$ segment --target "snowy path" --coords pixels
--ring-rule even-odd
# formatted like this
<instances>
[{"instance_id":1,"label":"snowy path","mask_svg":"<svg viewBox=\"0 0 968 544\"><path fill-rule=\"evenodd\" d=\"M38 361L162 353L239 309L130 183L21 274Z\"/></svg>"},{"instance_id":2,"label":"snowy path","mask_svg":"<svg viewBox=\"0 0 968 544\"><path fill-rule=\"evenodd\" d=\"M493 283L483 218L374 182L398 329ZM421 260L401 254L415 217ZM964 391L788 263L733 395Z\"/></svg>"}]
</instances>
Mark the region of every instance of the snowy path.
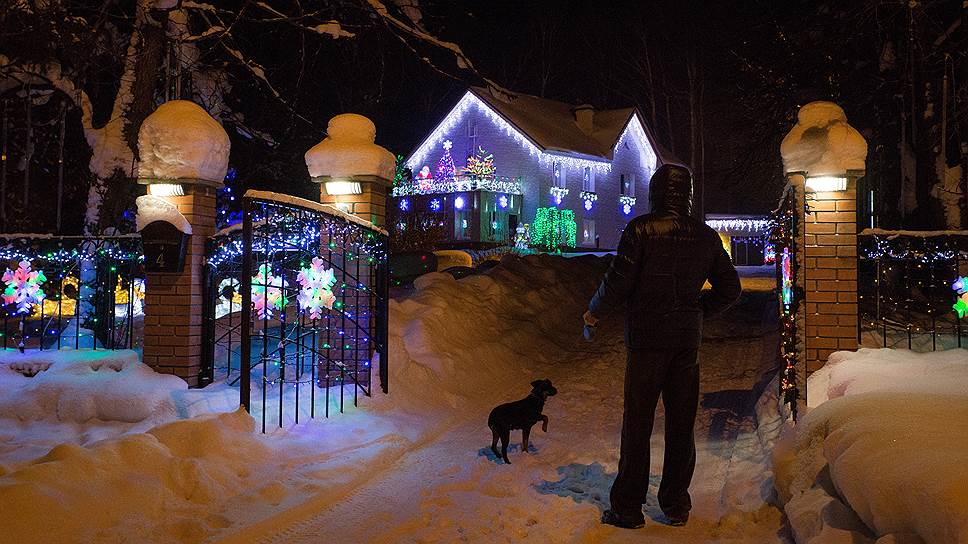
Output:
<instances>
[{"instance_id":1,"label":"snowy path","mask_svg":"<svg viewBox=\"0 0 968 544\"><path fill-rule=\"evenodd\" d=\"M488 451L489 433L484 422L491 406L526 395L527 383L510 383L488 404L466 406L393 461L374 468L363 483L346 493L319 497L300 509L288 511L239 533L225 541L268 542L516 542L528 537L550 542L705 542L785 542L781 512L764 501L771 493L769 458L758 440L753 405L774 360L777 340L770 292L753 292L725 316L708 322L700 356L702 365L701 406L696 431L699 449L696 475L692 487L694 509L689 524L682 529L660 525L655 493L662 455L653 454L653 480L647 507L647 527L639 531L622 531L598 523L617 464L624 355L617 322L604 325L598 344L576 343L561 347L558 364L533 367L533 373L551 378L560 391L544 409L550 418L549 433L532 433L533 454L511 451L511 467L498 463ZM662 439L660 431L653 437L653 452L661 451ZM656 429L664 423L660 408ZM519 446L519 433L511 439Z\"/></svg>"}]
</instances>

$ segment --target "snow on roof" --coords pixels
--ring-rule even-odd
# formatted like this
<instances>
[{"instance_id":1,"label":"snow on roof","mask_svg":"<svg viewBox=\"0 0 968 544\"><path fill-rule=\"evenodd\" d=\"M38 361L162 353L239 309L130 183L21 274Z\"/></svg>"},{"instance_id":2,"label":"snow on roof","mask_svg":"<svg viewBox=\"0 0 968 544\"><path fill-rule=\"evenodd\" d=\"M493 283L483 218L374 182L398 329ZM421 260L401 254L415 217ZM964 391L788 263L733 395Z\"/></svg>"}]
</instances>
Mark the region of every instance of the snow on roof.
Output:
<instances>
[{"instance_id":1,"label":"snow on roof","mask_svg":"<svg viewBox=\"0 0 968 544\"><path fill-rule=\"evenodd\" d=\"M844 110L832 102L818 101L803 106L798 113L798 121L782 141L780 149L784 165L784 172L805 172L811 176L843 176L848 170L864 170L867 151L867 143L861 134L848 124Z\"/></svg>"},{"instance_id":2,"label":"snow on roof","mask_svg":"<svg viewBox=\"0 0 968 544\"><path fill-rule=\"evenodd\" d=\"M266 191L252 190L248 190L243 197L271 201L285 205L289 205L301 207L339 217L371 230L387 235L387 231L378 226L355 215L343 211L333 206L288 195ZM226 233L229 230L223 229Z\"/></svg>"},{"instance_id":3,"label":"snow on roof","mask_svg":"<svg viewBox=\"0 0 968 544\"><path fill-rule=\"evenodd\" d=\"M375 176L387 180L393 180L396 161L395 156L384 148L375 144L376 127L368 118L357 114L348 113L335 116L329 122L327 130L328 135L324 140L306 152L305 159L311 177L334 177Z\"/></svg>"},{"instance_id":4,"label":"snow on roof","mask_svg":"<svg viewBox=\"0 0 968 544\"><path fill-rule=\"evenodd\" d=\"M460 119L462 112L475 103L491 114L491 118L502 124L509 135L515 136L534 154L552 153L558 155L574 155L582 166L607 166L613 157L613 151L626 133L633 132L647 142L657 163L677 162L670 154L658 145L636 108L628 108L592 111L590 130L583 130L575 115L576 110L589 110L587 105L576 106L561 102L519 93L512 94L481 87L471 87L435 129L412 154L406 163L412 168L417 168Z\"/></svg>"},{"instance_id":5,"label":"snow on roof","mask_svg":"<svg viewBox=\"0 0 968 544\"><path fill-rule=\"evenodd\" d=\"M136 227L139 232L152 223L158 221L168 222L185 234L192 235L192 227L188 220L180 213L175 205L159 197L151 195L143 195L136 199L137 210L136 221Z\"/></svg>"},{"instance_id":6,"label":"snow on roof","mask_svg":"<svg viewBox=\"0 0 968 544\"><path fill-rule=\"evenodd\" d=\"M173 100L163 104L144 120L138 134L138 145L140 160L137 166L137 177L141 179L197 179L222 183L226 173L230 148L229 138L219 122L214 119L202 108L193 102L184 100Z\"/></svg>"}]
</instances>

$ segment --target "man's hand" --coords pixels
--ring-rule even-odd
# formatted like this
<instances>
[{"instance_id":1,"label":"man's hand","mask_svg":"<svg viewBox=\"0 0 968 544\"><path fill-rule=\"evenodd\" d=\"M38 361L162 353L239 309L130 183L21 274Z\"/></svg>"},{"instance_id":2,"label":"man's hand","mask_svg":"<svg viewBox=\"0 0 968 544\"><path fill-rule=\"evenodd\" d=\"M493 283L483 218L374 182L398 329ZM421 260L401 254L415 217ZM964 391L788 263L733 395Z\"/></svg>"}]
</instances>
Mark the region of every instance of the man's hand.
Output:
<instances>
[{"instance_id":1,"label":"man's hand","mask_svg":"<svg viewBox=\"0 0 968 544\"><path fill-rule=\"evenodd\" d=\"M595 316L591 314L591 312L586 310L586 312L582 315L585 324L591 326L596 326L599 320Z\"/></svg>"}]
</instances>

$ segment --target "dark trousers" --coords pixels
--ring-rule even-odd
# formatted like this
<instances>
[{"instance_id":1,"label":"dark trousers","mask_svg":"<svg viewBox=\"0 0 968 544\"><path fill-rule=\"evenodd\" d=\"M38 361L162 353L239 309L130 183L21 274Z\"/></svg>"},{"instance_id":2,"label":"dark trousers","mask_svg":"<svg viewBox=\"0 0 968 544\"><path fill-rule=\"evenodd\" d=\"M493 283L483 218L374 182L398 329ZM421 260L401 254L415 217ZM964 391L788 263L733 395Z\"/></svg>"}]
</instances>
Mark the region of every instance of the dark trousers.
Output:
<instances>
[{"instance_id":1,"label":"dark trousers","mask_svg":"<svg viewBox=\"0 0 968 544\"><path fill-rule=\"evenodd\" d=\"M658 399L661 393L665 410L665 446L663 470L658 495L659 506L668 514L687 513L691 507L691 500L688 490L694 471L696 458L694 431L699 392L699 369L695 344L682 349L666 350L629 349L628 354L624 393L625 403L621 442L621 453L618 472L610 493L611 509L617 513L626 516L639 517L648 492L650 469L650 442Z\"/></svg>"}]
</instances>

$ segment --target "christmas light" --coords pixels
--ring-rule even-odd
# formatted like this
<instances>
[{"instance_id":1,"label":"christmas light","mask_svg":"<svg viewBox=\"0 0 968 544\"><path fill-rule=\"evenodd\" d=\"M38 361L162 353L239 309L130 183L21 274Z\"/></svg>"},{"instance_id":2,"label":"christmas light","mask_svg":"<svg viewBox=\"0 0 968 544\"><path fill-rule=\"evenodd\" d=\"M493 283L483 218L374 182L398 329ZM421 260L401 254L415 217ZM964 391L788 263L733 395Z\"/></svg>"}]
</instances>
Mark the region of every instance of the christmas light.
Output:
<instances>
[{"instance_id":1,"label":"christmas light","mask_svg":"<svg viewBox=\"0 0 968 544\"><path fill-rule=\"evenodd\" d=\"M23 314L29 314L35 304L39 304L44 300L45 296L41 286L47 279L42 270L32 270L30 262L25 260L20 262L16 272L7 268L1 279L7 284L3 296L4 304L16 304L16 313Z\"/></svg>"},{"instance_id":2,"label":"christmas light","mask_svg":"<svg viewBox=\"0 0 968 544\"><path fill-rule=\"evenodd\" d=\"M562 187L553 186L548 189L555 204L556 205L560 205L562 202L564 197L569 194L569 189Z\"/></svg>"},{"instance_id":3,"label":"christmas light","mask_svg":"<svg viewBox=\"0 0 968 544\"><path fill-rule=\"evenodd\" d=\"M500 208L505 209L508 207L509 203L509 199L507 195L500 195L497 201Z\"/></svg>"},{"instance_id":4,"label":"christmas light","mask_svg":"<svg viewBox=\"0 0 968 544\"><path fill-rule=\"evenodd\" d=\"M336 297L331 290L336 281L333 269L324 268L324 261L318 257L314 257L309 267L300 270L297 276L297 281L302 287L297 297L297 302L302 310L308 312L311 319L319 319L322 314L322 307L332 309L336 301Z\"/></svg>"},{"instance_id":5,"label":"christmas light","mask_svg":"<svg viewBox=\"0 0 968 544\"><path fill-rule=\"evenodd\" d=\"M272 309L281 310L288 303L283 291L288 286L285 278L272 275L270 264L262 264L259 268L258 274L252 278L251 286L253 307L256 311L258 319L269 319L273 317Z\"/></svg>"},{"instance_id":6,"label":"christmas light","mask_svg":"<svg viewBox=\"0 0 968 544\"><path fill-rule=\"evenodd\" d=\"M598 199L597 193L588 191L581 191L579 194L580 198L584 201L584 209L587 211L592 211L594 204Z\"/></svg>"},{"instance_id":7,"label":"christmas light","mask_svg":"<svg viewBox=\"0 0 968 544\"><path fill-rule=\"evenodd\" d=\"M441 203L440 199L435 198L430 201L428 205L429 205L430 210L433 212L439 212L441 208Z\"/></svg>"},{"instance_id":8,"label":"christmas light","mask_svg":"<svg viewBox=\"0 0 968 544\"><path fill-rule=\"evenodd\" d=\"M479 146L475 155L468 157L465 172L470 175L478 179L489 179L494 177L496 170L493 161L493 155L486 152L483 147Z\"/></svg>"},{"instance_id":9,"label":"christmas light","mask_svg":"<svg viewBox=\"0 0 968 544\"><path fill-rule=\"evenodd\" d=\"M740 232L752 234L766 234L772 223L769 219L761 218L735 218L731 219L706 219L706 224L714 230L728 234L733 233Z\"/></svg>"},{"instance_id":10,"label":"christmas light","mask_svg":"<svg viewBox=\"0 0 968 544\"><path fill-rule=\"evenodd\" d=\"M400 210L405 212L409 210L409 200L405 198L404 198L400 200L398 205Z\"/></svg>"},{"instance_id":11,"label":"christmas light","mask_svg":"<svg viewBox=\"0 0 968 544\"><path fill-rule=\"evenodd\" d=\"M576 247L577 235L577 226L573 211L567 209L561 210L554 207L537 208L535 219L530 229L531 244L553 251L562 245L569 247Z\"/></svg>"},{"instance_id":12,"label":"christmas light","mask_svg":"<svg viewBox=\"0 0 968 544\"><path fill-rule=\"evenodd\" d=\"M457 196L454 200L454 207L459 210L464 208L465 204L464 198L461 196Z\"/></svg>"},{"instance_id":13,"label":"christmas light","mask_svg":"<svg viewBox=\"0 0 968 544\"><path fill-rule=\"evenodd\" d=\"M415 195L446 194L457 192L464 192L481 191L512 194L523 194L521 178L495 177L488 179L479 179L475 177L466 175L459 175L443 182L435 179L427 180L420 180L416 183L403 184L392 189L391 196L398 197L402 196Z\"/></svg>"}]
</instances>

